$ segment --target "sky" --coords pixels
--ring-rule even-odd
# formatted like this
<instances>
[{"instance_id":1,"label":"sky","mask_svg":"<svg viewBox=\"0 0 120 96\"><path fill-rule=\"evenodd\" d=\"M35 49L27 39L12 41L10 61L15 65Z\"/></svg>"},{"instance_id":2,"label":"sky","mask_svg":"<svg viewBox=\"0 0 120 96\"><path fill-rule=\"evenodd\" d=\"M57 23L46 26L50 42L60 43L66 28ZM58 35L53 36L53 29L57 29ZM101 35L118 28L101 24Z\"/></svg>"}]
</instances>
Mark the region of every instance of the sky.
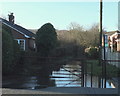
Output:
<instances>
[{"instance_id":1,"label":"sky","mask_svg":"<svg viewBox=\"0 0 120 96\"><path fill-rule=\"evenodd\" d=\"M99 6L99 2L43 2L33 1L31 2L2 2L1 5L2 9L2 13L0 13L1 17L5 17L8 21L8 14L11 12L13 12L15 17L15 23L22 26L27 29L38 29L43 25L48 22L52 24L56 29L63 30L67 30L69 27L71 22L73 22L77 23L82 26L83 26L83 28L87 30L88 29L94 24L99 23L99 15L100 10ZM118 2L103 2L103 28L107 31L111 31L118 30Z\"/></svg>"}]
</instances>

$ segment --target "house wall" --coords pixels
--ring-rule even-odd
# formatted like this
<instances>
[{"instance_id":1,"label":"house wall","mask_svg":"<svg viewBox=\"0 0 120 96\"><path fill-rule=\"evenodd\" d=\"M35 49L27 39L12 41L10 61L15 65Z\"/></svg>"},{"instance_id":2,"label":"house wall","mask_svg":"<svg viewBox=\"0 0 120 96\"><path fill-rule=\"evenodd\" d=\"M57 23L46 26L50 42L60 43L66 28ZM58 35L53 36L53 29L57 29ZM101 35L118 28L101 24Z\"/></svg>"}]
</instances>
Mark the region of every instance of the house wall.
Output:
<instances>
[{"instance_id":1,"label":"house wall","mask_svg":"<svg viewBox=\"0 0 120 96\"><path fill-rule=\"evenodd\" d=\"M32 50L36 49L35 48L35 40L33 39L29 39L29 48Z\"/></svg>"},{"instance_id":2,"label":"house wall","mask_svg":"<svg viewBox=\"0 0 120 96\"><path fill-rule=\"evenodd\" d=\"M24 35L20 33L15 30L12 29L12 32L14 39L25 39Z\"/></svg>"},{"instance_id":3,"label":"house wall","mask_svg":"<svg viewBox=\"0 0 120 96\"><path fill-rule=\"evenodd\" d=\"M16 39L24 39L25 41L25 50L28 50L28 45L26 39L23 34L20 33L13 29L12 30L13 38Z\"/></svg>"},{"instance_id":4,"label":"house wall","mask_svg":"<svg viewBox=\"0 0 120 96\"><path fill-rule=\"evenodd\" d=\"M117 47L117 51L120 52L120 34L118 34L118 38Z\"/></svg>"},{"instance_id":5,"label":"house wall","mask_svg":"<svg viewBox=\"0 0 120 96\"><path fill-rule=\"evenodd\" d=\"M31 38L29 38L29 36L28 37L26 37L27 35L26 36L22 32L19 32L19 30L13 28L13 26L11 27L11 25L9 25L9 23L8 24L6 23L7 21L5 23L3 22L3 24L11 29L12 34L14 39L16 39L20 45L21 44L21 47L23 50L27 51L27 50L33 49L35 44L34 43L35 43L35 40ZM23 46L23 44L25 45ZM25 46L25 47L24 46ZM24 47L24 48L23 47Z\"/></svg>"},{"instance_id":6,"label":"house wall","mask_svg":"<svg viewBox=\"0 0 120 96\"><path fill-rule=\"evenodd\" d=\"M117 34L113 36L108 36L111 38L109 42L108 41L110 48L111 46L111 50L115 49L113 47L115 43L117 44L116 51L119 52L120 52L120 34Z\"/></svg>"},{"instance_id":7,"label":"house wall","mask_svg":"<svg viewBox=\"0 0 120 96\"><path fill-rule=\"evenodd\" d=\"M28 41L25 37L25 49L27 52L28 48Z\"/></svg>"},{"instance_id":8,"label":"house wall","mask_svg":"<svg viewBox=\"0 0 120 96\"><path fill-rule=\"evenodd\" d=\"M120 52L120 39L118 39L117 44L117 51Z\"/></svg>"}]
</instances>

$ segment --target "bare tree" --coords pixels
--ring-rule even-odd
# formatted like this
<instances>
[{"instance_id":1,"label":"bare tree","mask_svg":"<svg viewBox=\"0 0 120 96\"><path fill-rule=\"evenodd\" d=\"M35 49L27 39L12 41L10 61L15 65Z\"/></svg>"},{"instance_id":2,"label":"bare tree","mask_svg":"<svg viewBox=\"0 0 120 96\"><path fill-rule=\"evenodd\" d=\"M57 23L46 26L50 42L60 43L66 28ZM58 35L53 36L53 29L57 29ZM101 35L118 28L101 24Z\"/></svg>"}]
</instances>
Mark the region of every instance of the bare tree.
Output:
<instances>
[{"instance_id":1,"label":"bare tree","mask_svg":"<svg viewBox=\"0 0 120 96\"><path fill-rule=\"evenodd\" d=\"M74 30L79 31L83 31L84 27L83 29L83 26L81 26L77 23L75 22L71 22L68 28L70 29L68 30Z\"/></svg>"}]
</instances>

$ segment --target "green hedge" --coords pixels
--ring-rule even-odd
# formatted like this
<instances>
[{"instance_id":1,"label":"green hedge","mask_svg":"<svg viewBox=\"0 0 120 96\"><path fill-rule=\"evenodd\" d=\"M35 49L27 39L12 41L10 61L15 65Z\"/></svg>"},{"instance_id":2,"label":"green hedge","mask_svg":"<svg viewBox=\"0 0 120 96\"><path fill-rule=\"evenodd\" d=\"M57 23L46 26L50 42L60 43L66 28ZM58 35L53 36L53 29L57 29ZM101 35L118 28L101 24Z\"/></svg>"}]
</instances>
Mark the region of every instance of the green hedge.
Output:
<instances>
[{"instance_id":1,"label":"green hedge","mask_svg":"<svg viewBox=\"0 0 120 96\"><path fill-rule=\"evenodd\" d=\"M3 30L2 33L2 61L3 73L7 73L6 72L8 73L12 71L12 67L14 66L13 63L14 57L14 53L13 40L10 34L5 30Z\"/></svg>"},{"instance_id":2,"label":"green hedge","mask_svg":"<svg viewBox=\"0 0 120 96\"><path fill-rule=\"evenodd\" d=\"M18 73L15 71L19 69L18 67L17 69L17 65L19 64L20 55L20 51L19 46L15 40L14 40L12 36L11 29L8 27L4 25L3 24L2 31L2 71L3 75L8 74L13 74Z\"/></svg>"}]
</instances>

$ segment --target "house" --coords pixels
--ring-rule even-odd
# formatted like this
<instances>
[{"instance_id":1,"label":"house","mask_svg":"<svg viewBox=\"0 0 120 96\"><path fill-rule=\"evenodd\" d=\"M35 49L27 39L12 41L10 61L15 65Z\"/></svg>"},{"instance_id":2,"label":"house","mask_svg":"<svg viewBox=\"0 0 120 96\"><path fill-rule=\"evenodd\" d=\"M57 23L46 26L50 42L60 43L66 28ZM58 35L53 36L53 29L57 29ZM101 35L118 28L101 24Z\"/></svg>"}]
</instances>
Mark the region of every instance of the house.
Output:
<instances>
[{"instance_id":1,"label":"house","mask_svg":"<svg viewBox=\"0 0 120 96\"><path fill-rule=\"evenodd\" d=\"M109 32L106 32L104 33L106 36L107 37L105 41L107 40L108 46L111 50L111 52L116 51L116 52L120 52L120 31L113 31ZM102 44L103 46L104 44L104 40L101 41L103 41Z\"/></svg>"},{"instance_id":2,"label":"house","mask_svg":"<svg viewBox=\"0 0 120 96\"><path fill-rule=\"evenodd\" d=\"M10 28L14 39L17 40L18 44L19 44L21 49L25 51L31 50L35 50L35 46L36 48L35 43L35 34L28 30L19 25L15 24L14 23L14 17L12 12L9 16L9 20L6 20L2 18L0 18L0 21L2 21L2 25L6 25L7 26Z\"/></svg>"},{"instance_id":3,"label":"house","mask_svg":"<svg viewBox=\"0 0 120 96\"><path fill-rule=\"evenodd\" d=\"M108 42L109 40L108 44L109 42L109 46L113 52L114 51L120 52L120 31L114 31L113 34L108 34Z\"/></svg>"},{"instance_id":4,"label":"house","mask_svg":"<svg viewBox=\"0 0 120 96\"><path fill-rule=\"evenodd\" d=\"M107 62L110 64L115 65L115 66L120 68L120 64L119 66L120 62L119 63L120 58L120 31L112 31L110 32L106 32L104 33L106 36L107 37L105 41L108 41L106 42L105 43L106 44L108 45L106 47L105 45L105 54L106 60L112 60ZM104 53L103 53L103 57L104 57ZM101 52L104 52L104 49L103 51ZM104 44L104 41L103 43Z\"/></svg>"}]
</instances>

